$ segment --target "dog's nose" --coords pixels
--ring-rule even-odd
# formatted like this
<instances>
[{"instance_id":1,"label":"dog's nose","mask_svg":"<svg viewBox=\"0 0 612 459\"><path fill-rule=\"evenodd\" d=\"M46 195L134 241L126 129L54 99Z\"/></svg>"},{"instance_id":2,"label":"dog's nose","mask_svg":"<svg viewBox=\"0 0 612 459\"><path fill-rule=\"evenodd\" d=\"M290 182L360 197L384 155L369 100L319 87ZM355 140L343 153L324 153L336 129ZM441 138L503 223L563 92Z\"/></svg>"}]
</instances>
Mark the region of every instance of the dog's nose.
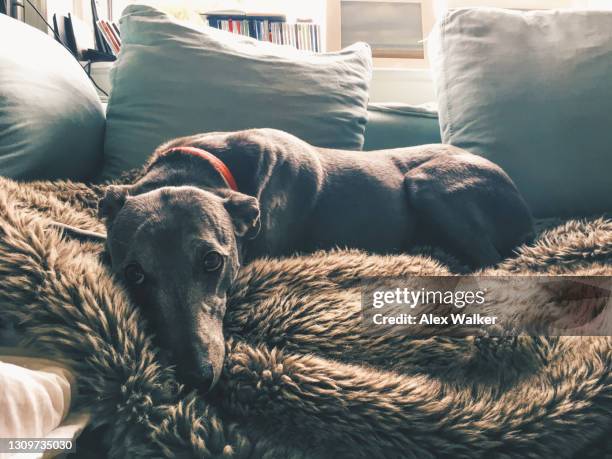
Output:
<instances>
[{"instance_id":1,"label":"dog's nose","mask_svg":"<svg viewBox=\"0 0 612 459\"><path fill-rule=\"evenodd\" d=\"M205 392L210 390L212 387L214 379L214 373L212 365L208 362L204 362L196 369L191 369L180 371L178 376L181 381L188 386L192 387Z\"/></svg>"}]
</instances>

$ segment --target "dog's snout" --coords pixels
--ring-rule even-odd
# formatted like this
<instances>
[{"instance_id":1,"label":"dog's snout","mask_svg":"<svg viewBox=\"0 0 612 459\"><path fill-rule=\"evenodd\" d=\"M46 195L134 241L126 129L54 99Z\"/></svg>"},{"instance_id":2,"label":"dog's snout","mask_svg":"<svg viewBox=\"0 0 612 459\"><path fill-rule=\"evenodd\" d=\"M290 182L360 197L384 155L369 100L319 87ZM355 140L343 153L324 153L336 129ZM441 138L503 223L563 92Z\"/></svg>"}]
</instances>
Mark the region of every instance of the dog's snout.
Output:
<instances>
[{"instance_id":1,"label":"dog's snout","mask_svg":"<svg viewBox=\"0 0 612 459\"><path fill-rule=\"evenodd\" d=\"M179 378L187 385L202 391L207 391L211 389L215 380L213 366L207 362L202 362L198 368L185 369L179 372Z\"/></svg>"},{"instance_id":2,"label":"dog's snout","mask_svg":"<svg viewBox=\"0 0 612 459\"><path fill-rule=\"evenodd\" d=\"M197 337L192 337L187 345L182 346L173 353L175 357L174 361L177 366L177 375L182 383L203 392L210 390L214 385L220 373L220 368L215 359L216 354L212 351L212 347L206 343L202 342L201 336Z\"/></svg>"},{"instance_id":3,"label":"dog's snout","mask_svg":"<svg viewBox=\"0 0 612 459\"><path fill-rule=\"evenodd\" d=\"M160 345L168 354L168 362L176 367L176 373L180 382L190 387L203 392L208 391L212 388L220 377L223 369L225 350L225 342L223 334L222 317L208 314L200 302L195 303L175 301L171 303L159 301L163 308L173 311L176 319L185 324L179 332L175 332L170 328L165 328L161 334L159 341Z\"/></svg>"}]
</instances>

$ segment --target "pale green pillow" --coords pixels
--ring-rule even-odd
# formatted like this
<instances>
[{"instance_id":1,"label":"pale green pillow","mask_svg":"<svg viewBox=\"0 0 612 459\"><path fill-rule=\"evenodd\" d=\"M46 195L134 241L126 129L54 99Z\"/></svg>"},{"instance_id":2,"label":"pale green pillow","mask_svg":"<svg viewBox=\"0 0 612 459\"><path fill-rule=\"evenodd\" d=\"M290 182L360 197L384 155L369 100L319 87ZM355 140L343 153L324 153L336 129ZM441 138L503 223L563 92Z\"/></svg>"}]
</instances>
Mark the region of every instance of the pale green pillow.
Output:
<instances>
[{"instance_id":1,"label":"pale green pillow","mask_svg":"<svg viewBox=\"0 0 612 459\"><path fill-rule=\"evenodd\" d=\"M444 17L430 36L430 56L435 77L443 142L453 144L490 159L504 168L515 182L536 216L579 215L612 211L612 12L565 10L524 12L482 8L457 10Z\"/></svg>"},{"instance_id":2,"label":"pale green pillow","mask_svg":"<svg viewBox=\"0 0 612 459\"><path fill-rule=\"evenodd\" d=\"M298 51L288 47L259 42L253 39L206 27L199 28L177 22L158 10L147 6L133 5L127 7L120 21L123 47L111 75L112 89L108 106L103 179L109 179L128 169L141 165L158 145L172 138L209 131L227 131L267 127L285 130L317 146L353 149L362 149L367 118L368 89L371 76L371 52L368 44L360 43L339 52L319 55Z\"/></svg>"}]
</instances>

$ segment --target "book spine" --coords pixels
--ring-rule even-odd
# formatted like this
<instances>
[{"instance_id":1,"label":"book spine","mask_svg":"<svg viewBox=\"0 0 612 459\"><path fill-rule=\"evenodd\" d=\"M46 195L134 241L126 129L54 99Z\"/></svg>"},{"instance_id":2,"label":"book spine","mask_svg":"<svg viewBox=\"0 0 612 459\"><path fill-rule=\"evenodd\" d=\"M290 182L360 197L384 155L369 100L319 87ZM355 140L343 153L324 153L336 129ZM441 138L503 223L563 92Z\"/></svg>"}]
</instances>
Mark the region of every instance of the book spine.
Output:
<instances>
[{"instance_id":1,"label":"book spine","mask_svg":"<svg viewBox=\"0 0 612 459\"><path fill-rule=\"evenodd\" d=\"M316 52L316 46L315 29L313 24L309 24L310 41L311 45L311 50L312 52Z\"/></svg>"},{"instance_id":2,"label":"book spine","mask_svg":"<svg viewBox=\"0 0 612 459\"><path fill-rule=\"evenodd\" d=\"M104 40L97 26L97 22L99 19L97 9L96 0L91 0L90 4L92 13L92 20L94 33L95 45L96 49L101 52L108 53L108 51L105 46ZM57 28L56 20L56 16L54 13L53 20L54 26L54 30L58 29Z\"/></svg>"},{"instance_id":3,"label":"book spine","mask_svg":"<svg viewBox=\"0 0 612 459\"><path fill-rule=\"evenodd\" d=\"M117 37L120 39L121 36L119 28L115 22L111 22L112 27Z\"/></svg>"},{"instance_id":4,"label":"book spine","mask_svg":"<svg viewBox=\"0 0 612 459\"><path fill-rule=\"evenodd\" d=\"M115 43L117 47L118 51L120 51L121 47L121 39L116 33L112 25L112 24L107 21L105 21L105 25L106 24Z\"/></svg>"},{"instance_id":5,"label":"book spine","mask_svg":"<svg viewBox=\"0 0 612 459\"><path fill-rule=\"evenodd\" d=\"M55 39L61 44L63 44L62 40L61 40L59 28L57 22L57 14L54 14L52 19L53 23L53 30Z\"/></svg>"},{"instance_id":6,"label":"book spine","mask_svg":"<svg viewBox=\"0 0 612 459\"><path fill-rule=\"evenodd\" d=\"M117 55L120 51L120 45L116 42L111 30L105 20L100 20L100 23L105 37L109 43L112 49L114 54Z\"/></svg>"},{"instance_id":7,"label":"book spine","mask_svg":"<svg viewBox=\"0 0 612 459\"><path fill-rule=\"evenodd\" d=\"M306 26L305 24L301 24L301 32L302 38L303 48L305 51L308 50L308 43L306 30Z\"/></svg>"},{"instance_id":8,"label":"book spine","mask_svg":"<svg viewBox=\"0 0 612 459\"><path fill-rule=\"evenodd\" d=\"M115 55L114 50L109 38L106 35L106 33L102 25L100 20L98 20L96 24L97 28L100 33L103 44L104 51L105 51Z\"/></svg>"},{"instance_id":9,"label":"book spine","mask_svg":"<svg viewBox=\"0 0 612 459\"><path fill-rule=\"evenodd\" d=\"M121 48L122 41L118 32L118 30L115 25L111 22L105 21L110 31L112 36L119 49Z\"/></svg>"},{"instance_id":10,"label":"book spine","mask_svg":"<svg viewBox=\"0 0 612 459\"><path fill-rule=\"evenodd\" d=\"M232 15L226 14L211 15L207 16L208 25L217 29L263 41L270 42L275 44L291 46L297 49L318 53L322 52L320 25L307 21L292 23L285 22L285 17L281 15L262 15L236 14ZM120 48L121 42L119 32L115 24L110 24L115 39Z\"/></svg>"},{"instance_id":11,"label":"book spine","mask_svg":"<svg viewBox=\"0 0 612 459\"><path fill-rule=\"evenodd\" d=\"M71 14L69 12L68 15L64 17L64 23L66 38L66 45L71 51L75 56L78 56L78 49L76 44L76 40L73 27L72 22Z\"/></svg>"}]
</instances>

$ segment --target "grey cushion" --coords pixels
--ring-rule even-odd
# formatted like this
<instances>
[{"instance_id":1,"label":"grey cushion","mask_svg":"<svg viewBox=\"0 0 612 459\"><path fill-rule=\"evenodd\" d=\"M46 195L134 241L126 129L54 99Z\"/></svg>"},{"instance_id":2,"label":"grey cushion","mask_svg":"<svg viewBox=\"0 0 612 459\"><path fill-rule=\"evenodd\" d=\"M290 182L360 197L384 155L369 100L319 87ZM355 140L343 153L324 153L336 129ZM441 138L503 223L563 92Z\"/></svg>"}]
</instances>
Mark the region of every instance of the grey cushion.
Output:
<instances>
[{"instance_id":1,"label":"grey cushion","mask_svg":"<svg viewBox=\"0 0 612 459\"><path fill-rule=\"evenodd\" d=\"M108 106L103 179L112 178L122 171L142 164L159 144L174 137L209 131L229 131L260 127L272 127L290 132L313 144L326 147L357 149L362 148L367 115L368 88L371 75L371 52L368 45L361 43L336 53L318 55L297 51L289 47L270 44L206 27L199 28L177 22L154 8L138 5L127 6L120 21L123 48L111 74L112 88Z\"/></svg>"},{"instance_id":2,"label":"grey cushion","mask_svg":"<svg viewBox=\"0 0 612 459\"><path fill-rule=\"evenodd\" d=\"M590 214L612 210L612 12L563 10L557 11L522 12L493 9L464 9L448 13L435 29L429 41L438 97L442 140L487 157L503 167L514 180L537 216Z\"/></svg>"},{"instance_id":3,"label":"grey cushion","mask_svg":"<svg viewBox=\"0 0 612 459\"><path fill-rule=\"evenodd\" d=\"M368 107L368 122L365 137L364 150L374 150L437 143L441 141L437 110L435 106L429 105L416 106L400 103L371 103Z\"/></svg>"},{"instance_id":4,"label":"grey cushion","mask_svg":"<svg viewBox=\"0 0 612 459\"><path fill-rule=\"evenodd\" d=\"M71 55L52 38L34 28L0 14L0 175L18 179L45 179L64 178L83 180L91 177L101 163L104 126L104 113L95 89L83 70Z\"/></svg>"}]
</instances>

